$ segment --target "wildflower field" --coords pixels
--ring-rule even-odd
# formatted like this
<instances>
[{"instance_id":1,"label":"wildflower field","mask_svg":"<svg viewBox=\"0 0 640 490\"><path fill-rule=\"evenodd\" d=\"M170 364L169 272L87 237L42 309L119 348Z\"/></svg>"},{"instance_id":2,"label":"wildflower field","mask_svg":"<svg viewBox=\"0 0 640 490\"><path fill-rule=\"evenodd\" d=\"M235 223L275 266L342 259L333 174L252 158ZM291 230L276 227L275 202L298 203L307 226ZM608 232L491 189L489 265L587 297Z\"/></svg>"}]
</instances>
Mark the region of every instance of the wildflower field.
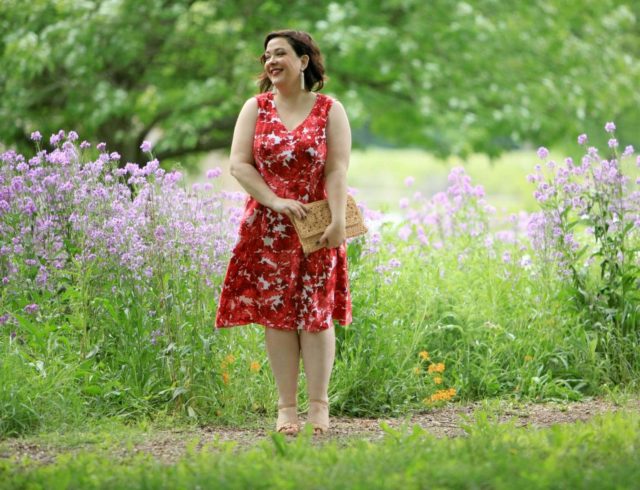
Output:
<instances>
[{"instance_id":1,"label":"wildflower field","mask_svg":"<svg viewBox=\"0 0 640 490\"><path fill-rule=\"evenodd\" d=\"M606 123L607 147L592 147L586 134L578 136L573 157L562 157L541 147L525 184L535 199L536 210L499 213L480 182L474 182L461 165L450 170L447 188L430 196L418 190L415 176L404 176L405 193L394 213L366 207L367 195L356 193L371 232L348 243L354 322L348 327L336 326L336 359L329 392L333 415L392 416L434 409L446 403L498 398L535 401L570 400L622 390L637 391L640 372L640 156L616 140L614 123ZM169 416L177 424L250 425L275 415L277 394L264 349L262 329L257 326L215 330L213 325L220 286L243 209L245 194L220 190L220 168L207 171L207 181L186 188L181 172L164 170L145 141L148 163L119 165L121 157L104 143L80 142L77 133L60 131L46 140L36 131L32 156L5 150L0 160L0 438L29 435L47 429L90 425L101 418L116 418L126 423ZM472 429L473 436L448 447L417 433L391 435L383 447L360 447L360 456L382 461L397 453L409 472L427 471L411 444L420 445L445 464L446 458L460 458L471 472L480 442L494 441L485 450L487 458L544 458L550 441L570 441L574 429L587 439L600 430L612 440L599 449L603 454L619 445L638 447L637 416L600 420L608 430L588 426L529 436L535 449L527 457L512 429ZM294 450L277 438L277 452L299 462L307 458L303 443ZM94 463L68 461L62 472L98 471ZM434 478L453 478L460 468L445 465L431 471ZM594 454L570 453L577 466ZM502 473L493 468L488 473L498 487ZM345 459L336 447L326 458ZM247 453L245 464L263 457ZM86 463L92 470L71 467Z\"/></svg>"}]
</instances>

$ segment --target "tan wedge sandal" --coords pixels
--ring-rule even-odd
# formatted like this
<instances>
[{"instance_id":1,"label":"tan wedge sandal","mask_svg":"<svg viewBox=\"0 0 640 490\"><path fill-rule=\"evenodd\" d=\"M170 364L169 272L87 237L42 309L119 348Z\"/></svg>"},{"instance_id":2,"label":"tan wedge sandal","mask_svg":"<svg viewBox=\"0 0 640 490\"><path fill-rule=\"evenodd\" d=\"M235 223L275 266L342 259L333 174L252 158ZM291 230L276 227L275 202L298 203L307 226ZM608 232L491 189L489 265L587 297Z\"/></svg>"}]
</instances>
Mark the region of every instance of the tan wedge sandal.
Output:
<instances>
[{"instance_id":1,"label":"tan wedge sandal","mask_svg":"<svg viewBox=\"0 0 640 490\"><path fill-rule=\"evenodd\" d=\"M309 417L308 422L312 424L313 428L313 435L323 435L328 431L329 427L329 403L326 401L318 399L309 399L310 409L312 403L324 407L326 410L326 417L321 416L321 418L317 419Z\"/></svg>"},{"instance_id":2,"label":"tan wedge sandal","mask_svg":"<svg viewBox=\"0 0 640 490\"><path fill-rule=\"evenodd\" d=\"M278 405L278 418L276 424L276 431L289 435L296 435L300 430L297 414L297 405L293 404L294 405Z\"/></svg>"}]
</instances>

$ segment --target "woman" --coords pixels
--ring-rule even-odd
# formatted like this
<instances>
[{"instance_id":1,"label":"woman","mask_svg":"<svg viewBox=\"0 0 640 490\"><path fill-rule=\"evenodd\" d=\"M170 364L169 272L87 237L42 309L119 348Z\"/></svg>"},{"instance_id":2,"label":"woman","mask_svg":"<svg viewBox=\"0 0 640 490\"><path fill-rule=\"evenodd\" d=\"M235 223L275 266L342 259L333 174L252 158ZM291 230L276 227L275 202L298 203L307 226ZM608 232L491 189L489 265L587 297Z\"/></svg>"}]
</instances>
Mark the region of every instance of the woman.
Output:
<instances>
[{"instance_id":1,"label":"woman","mask_svg":"<svg viewBox=\"0 0 640 490\"><path fill-rule=\"evenodd\" d=\"M286 30L269 33L264 42L263 71L260 77L260 94L247 100L238 116L231 148L231 173L249 194L239 232L222 288L216 319L217 328L257 323L264 326L268 358L275 377L279 393L277 430L292 435L299 431L296 401L300 353L307 378L309 405L308 421L314 426L314 434L324 434L329 428L328 386L335 355L335 336L333 320L347 326L352 321L345 238L346 176L350 157L351 136L348 118L341 103L318 92L324 85L324 66L318 47L307 32ZM319 241L325 247L305 257L291 220L292 216L305 217L305 203L328 198L332 219Z\"/></svg>"}]
</instances>

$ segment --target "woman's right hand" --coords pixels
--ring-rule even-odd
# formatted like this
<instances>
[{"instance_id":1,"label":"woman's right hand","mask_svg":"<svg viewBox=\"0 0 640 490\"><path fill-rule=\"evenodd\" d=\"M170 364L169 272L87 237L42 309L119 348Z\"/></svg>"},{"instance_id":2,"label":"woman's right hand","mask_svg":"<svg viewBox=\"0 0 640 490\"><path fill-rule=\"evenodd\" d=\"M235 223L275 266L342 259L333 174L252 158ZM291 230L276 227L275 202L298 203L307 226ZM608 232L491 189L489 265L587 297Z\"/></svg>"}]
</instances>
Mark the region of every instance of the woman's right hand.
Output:
<instances>
[{"instance_id":1,"label":"woman's right hand","mask_svg":"<svg viewBox=\"0 0 640 490\"><path fill-rule=\"evenodd\" d=\"M291 220L294 216L301 219L305 217L307 213L307 211L303 203L292 199L288 199L276 197L271 203L268 207L277 212L287 215Z\"/></svg>"}]
</instances>

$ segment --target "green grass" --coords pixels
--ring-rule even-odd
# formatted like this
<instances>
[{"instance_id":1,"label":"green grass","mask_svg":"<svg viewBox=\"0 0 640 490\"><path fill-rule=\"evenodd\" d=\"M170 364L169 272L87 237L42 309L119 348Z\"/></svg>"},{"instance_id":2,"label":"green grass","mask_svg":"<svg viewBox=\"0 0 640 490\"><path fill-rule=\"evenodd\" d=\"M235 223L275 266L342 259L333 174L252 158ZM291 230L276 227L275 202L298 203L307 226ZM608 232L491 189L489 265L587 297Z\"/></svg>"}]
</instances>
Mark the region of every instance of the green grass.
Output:
<instances>
[{"instance_id":1,"label":"green grass","mask_svg":"<svg viewBox=\"0 0 640 490\"><path fill-rule=\"evenodd\" d=\"M380 442L352 441L342 446L335 442L312 444L310 430L289 443L278 433L249 450L235 451L233 442L213 442L197 451L192 443L187 455L174 464L164 465L147 455L139 454L118 462L99 451L85 451L78 455L61 455L54 464L44 466L28 465L19 467L8 461L0 461L0 488L94 489L105 488L143 489L148 488L341 488L348 489L371 488L398 489L427 488L599 488L635 488L640 477L640 461L637 457L637 449L640 444L640 414L624 411L598 416L588 422L554 426L542 430L518 428L512 423L498 424L492 412L478 411L464 426L467 436L454 439L437 439L418 426L393 429L383 425L385 436Z\"/></svg>"}]
</instances>

